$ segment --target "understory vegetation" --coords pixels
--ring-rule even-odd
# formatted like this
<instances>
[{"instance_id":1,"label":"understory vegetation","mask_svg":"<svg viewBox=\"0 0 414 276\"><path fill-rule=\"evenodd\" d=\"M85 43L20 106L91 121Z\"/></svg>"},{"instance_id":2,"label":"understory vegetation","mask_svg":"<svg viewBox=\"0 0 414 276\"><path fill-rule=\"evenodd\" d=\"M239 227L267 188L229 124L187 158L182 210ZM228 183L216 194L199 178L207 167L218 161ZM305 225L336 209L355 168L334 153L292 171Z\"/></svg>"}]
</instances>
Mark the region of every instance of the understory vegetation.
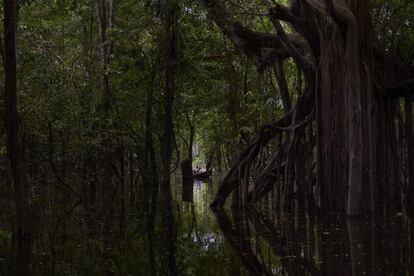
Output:
<instances>
[{"instance_id":1,"label":"understory vegetation","mask_svg":"<svg viewBox=\"0 0 414 276\"><path fill-rule=\"evenodd\" d=\"M311 214L339 213L354 217L371 214L393 217L411 213L414 208L414 147L412 103L414 96L414 3L409 0L307 0L303 1L261 0L145 0L141 1L85 0L4 0L2 4L0 89L5 92L1 98L0 149L0 274L9 275L200 275L207 265L215 276L225 269L229 275L242 273L235 268L245 259L222 259L220 254L231 250L222 240L207 248L214 237L191 234L196 225L208 225L206 221L196 222L197 214L206 213L208 221L215 219L206 208L208 204L227 224L231 224L221 212L225 206L238 210L266 209L269 214L304 212ZM211 171L218 184L197 208L192 203L182 203L181 166L186 159L193 168L199 167Z\"/></svg>"}]
</instances>

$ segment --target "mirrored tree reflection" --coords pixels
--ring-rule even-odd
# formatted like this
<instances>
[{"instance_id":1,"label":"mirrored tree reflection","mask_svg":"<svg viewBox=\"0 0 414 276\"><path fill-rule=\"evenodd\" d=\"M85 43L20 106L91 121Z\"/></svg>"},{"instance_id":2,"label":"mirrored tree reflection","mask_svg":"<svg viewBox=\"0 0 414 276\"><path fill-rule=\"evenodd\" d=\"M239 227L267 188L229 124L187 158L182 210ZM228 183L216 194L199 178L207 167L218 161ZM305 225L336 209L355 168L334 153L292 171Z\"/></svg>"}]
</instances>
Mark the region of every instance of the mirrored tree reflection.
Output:
<instances>
[{"instance_id":1,"label":"mirrored tree reflection","mask_svg":"<svg viewBox=\"0 0 414 276\"><path fill-rule=\"evenodd\" d=\"M357 218L349 218L338 215L330 215L319 218L300 214L273 219L269 216L255 210L246 210L229 213L224 210L217 210L215 214L219 226L224 236L245 267L251 275L413 275L413 229L411 220L403 216L399 216L391 219L361 217Z\"/></svg>"}]
</instances>

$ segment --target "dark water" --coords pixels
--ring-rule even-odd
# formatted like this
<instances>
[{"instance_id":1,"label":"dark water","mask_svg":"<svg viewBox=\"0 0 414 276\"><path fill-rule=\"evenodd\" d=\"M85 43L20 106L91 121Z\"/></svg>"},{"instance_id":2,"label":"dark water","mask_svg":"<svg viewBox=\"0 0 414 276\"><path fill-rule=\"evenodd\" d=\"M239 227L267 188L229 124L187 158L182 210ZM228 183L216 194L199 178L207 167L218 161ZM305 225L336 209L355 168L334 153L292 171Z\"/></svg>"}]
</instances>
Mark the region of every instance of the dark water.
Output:
<instances>
[{"instance_id":1,"label":"dark water","mask_svg":"<svg viewBox=\"0 0 414 276\"><path fill-rule=\"evenodd\" d=\"M281 215L267 205L263 204L256 210L233 211L229 210L214 213L208 208L219 184L215 180L211 183L194 182L194 204L181 202L181 186L178 178L173 186L174 202L174 228L178 228L174 239L176 260L175 269L178 275L214 276L237 275L414 275L414 227L410 219L402 214L387 218L364 217L352 220L338 215L332 214L321 217L313 217L303 213L292 215ZM162 207L158 208L152 248L155 253L155 262L151 262L150 245L145 223L147 214L140 212L128 213L126 237L122 243L116 236L111 249L109 268L102 265L105 261L104 248L99 220L93 220L80 204L72 208L63 202L54 202L54 208L44 208L36 228L32 252L32 265L33 275L66 275L71 276L107 275L108 268L115 275L150 275L155 266L158 275L168 275L169 268L162 223ZM0 224L0 275L13 275L12 248L11 230L7 228L7 220ZM114 217L115 227L119 217ZM143 210L134 206L135 210Z\"/></svg>"},{"instance_id":2,"label":"dark water","mask_svg":"<svg viewBox=\"0 0 414 276\"><path fill-rule=\"evenodd\" d=\"M275 212L246 210L233 212L230 210L213 213L208 207L218 184L195 183L193 211L190 204L183 204L181 230L187 229L178 241L178 263L183 266L182 273L188 275L356 275L414 275L414 229L409 218L401 214L388 218L365 217L354 219L348 219L339 215L331 214L320 217L312 217L302 213L294 215L275 215Z\"/></svg>"},{"instance_id":3,"label":"dark water","mask_svg":"<svg viewBox=\"0 0 414 276\"><path fill-rule=\"evenodd\" d=\"M180 233L177 242L177 255L180 274L189 275L249 275L243 266L241 260L233 250L232 246L227 241L220 228L214 213L209 208L209 204L214 195L217 185L214 183L204 183L196 181L194 185L194 203L181 203L180 223L178 232ZM176 196L178 200L180 198L179 187L177 187Z\"/></svg>"}]
</instances>

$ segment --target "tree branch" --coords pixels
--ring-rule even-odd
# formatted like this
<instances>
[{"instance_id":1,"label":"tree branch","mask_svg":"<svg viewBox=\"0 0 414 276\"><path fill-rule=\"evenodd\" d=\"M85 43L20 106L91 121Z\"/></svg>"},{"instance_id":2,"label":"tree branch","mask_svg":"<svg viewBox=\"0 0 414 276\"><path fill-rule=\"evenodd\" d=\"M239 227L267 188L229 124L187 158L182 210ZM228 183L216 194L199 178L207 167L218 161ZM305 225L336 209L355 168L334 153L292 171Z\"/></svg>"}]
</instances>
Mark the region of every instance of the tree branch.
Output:
<instances>
[{"instance_id":1,"label":"tree branch","mask_svg":"<svg viewBox=\"0 0 414 276\"><path fill-rule=\"evenodd\" d=\"M284 47L289 53L292 57L297 65L300 66L309 82L312 83L314 79L315 65L310 61L304 57L292 43L292 42L287 36L284 30L279 21L279 20L274 17L270 18L275 28L279 38Z\"/></svg>"},{"instance_id":2,"label":"tree branch","mask_svg":"<svg viewBox=\"0 0 414 276\"><path fill-rule=\"evenodd\" d=\"M240 176L244 176L248 169L251 163L265 146L280 132L282 127L287 127L292 124L292 121L302 121L312 110L314 99L315 91L313 87L309 87L305 93L301 96L299 98L295 107L288 112L287 114L272 125L265 125L253 141L247 146L232 165L230 169L224 178L213 202L210 206L213 210L217 210L223 207L227 199L230 194L240 181Z\"/></svg>"},{"instance_id":3,"label":"tree branch","mask_svg":"<svg viewBox=\"0 0 414 276\"><path fill-rule=\"evenodd\" d=\"M292 11L291 7L281 5L277 5L269 9L270 17L284 21L288 23L300 34L305 38L309 45L312 51L315 55L319 55L320 51L320 46L318 36L316 32L312 31L311 27L307 25L306 21L299 17L295 15Z\"/></svg>"}]
</instances>

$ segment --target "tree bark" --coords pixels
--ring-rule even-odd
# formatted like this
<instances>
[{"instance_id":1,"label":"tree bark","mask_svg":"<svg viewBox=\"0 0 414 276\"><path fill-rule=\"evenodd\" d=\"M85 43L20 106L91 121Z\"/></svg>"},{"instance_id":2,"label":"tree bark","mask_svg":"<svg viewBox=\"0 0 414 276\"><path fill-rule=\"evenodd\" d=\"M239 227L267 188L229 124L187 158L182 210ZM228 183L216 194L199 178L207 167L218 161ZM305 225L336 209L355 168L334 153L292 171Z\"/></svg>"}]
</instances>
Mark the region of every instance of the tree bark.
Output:
<instances>
[{"instance_id":1,"label":"tree bark","mask_svg":"<svg viewBox=\"0 0 414 276\"><path fill-rule=\"evenodd\" d=\"M113 154L113 143L110 132L110 119L112 108L112 96L109 81L109 75L110 55L112 51L112 32L114 25L114 9L113 0L108 0L108 4L103 0L96 0L97 7L98 25L100 44L100 80L101 100L100 104L102 140L101 144L102 150L102 164L103 168L101 181L102 185L101 189L102 193L103 227L102 236L103 234L105 271L108 276L113 274L111 266L111 244L113 240L113 216L114 212L113 201L113 170L112 166Z\"/></svg>"},{"instance_id":2,"label":"tree bark","mask_svg":"<svg viewBox=\"0 0 414 276\"><path fill-rule=\"evenodd\" d=\"M170 168L172 156L173 122L173 103L176 89L175 85L176 77L177 60L176 51L176 31L177 17L174 5L174 1L170 0L163 1L164 7L163 21L164 27L164 32L165 78L164 103L163 130L162 154L163 158L162 175L162 180L160 188L163 210L164 242L166 249L168 264L168 270L167 275L177 275L176 266L175 241L174 214L172 208L171 181L170 174Z\"/></svg>"},{"instance_id":3,"label":"tree bark","mask_svg":"<svg viewBox=\"0 0 414 276\"><path fill-rule=\"evenodd\" d=\"M413 82L409 80L399 83L386 89L385 82L392 78L390 71L375 54L378 40L375 36L369 13L369 2L353 0L317 0L293 1L295 6L284 7L279 4L269 10L269 16L275 28L276 34L263 34L248 30L227 13L221 0L203 0L210 16L225 34L250 57L255 60L261 70L266 65L278 66L277 62L290 56L299 70L303 71L306 84L315 89L317 138L316 153L316 186L314 197L321 211L340 211L352 216L367 212L378 212L384 207L393 212L398 210L400 190L398 169L399 163L396 147L395 122L395 107L390 98L396 89L403 87L403 95L406 95ZM246 151L241 152L238 160L224 179L212 207L222 207L229 193L235 192L242 175L247 180L249 166L269 140L274 138L274 133L267 137L263 131L258 138L259 147L253 142ZM297 33L286 34L279 20L283 20L289 23ZM274 184L283 185L282 190L295 185L295 180L288 180L289 183L280 183L275 180ZM294 128L296 116L291 116L286 130ZM260 55L264 50L272 52L272 57ZM296 151L292 150L284 158L293 158ZM304 113L299 107L295 107L293 113ZM268 41L273 35L272 44ZM278 130L276 122L273 127ZM260 43L255 42L260 37Z\"/></svg>"},{"instance_id":4,"label":"tree bark","mask_svg":"<svg viewBox=\"0 0 414 276\"><path fill-rule=\"evenodd\" d=\"M412 101L413 97L405 97L405 132L407 147L407 158L408 162L407 166L408 176L407 186L406 201L408 203L408 207L414 212L414 144L413 125L412 116L413 118L412 107Z\"/></svg>"},{"instance_id":5,"label":"tree bark","mask_svg":"<svg viewBox=\"0 0 414 276\"><path fill-rule=\"evenodd\" d=\"M155 64L153 64L151 80L151 87L147 91L146 99L147 103L146 112L145 142L143 169L144 207L144 211L148 214L147 219L147 224L148 246L150 258L150 269L151 275L157 276L156 257L156 252L154 244L154 232L159 191L158 169L157 167L154 147L153 143L152 124L153 95L155 82Z\"/></svg>"},{"instance_id":6,"label":"tree bark","mask_svg":"<svg viewBox=\"0 0 414 276\"><path fill-rule=\"evenodd\" d=\"M32 237L30 222L29 184L24 155L24 149L21 137L22 134L17 107L17 91L16 50L16 21L17 13L15 0L3 0L4 10L4 48L5 54L4 59L5 81L5 111L6 141L7 152L9 159L13 177L14 199L15 203L16 221L14 237L17 243L15 259L15 273L19 276L26 276L31 275L30 263L31 247L31 235Z\"/></svg>"},{"instance_id":7,"label":"tree bark","mask_svg":"<svg viewBox=\"0 0 414 276\"><path fill-rule=\"evenodd\" d=\"M275 74L278 84L281 97L285 113L288 113L292 107L291 100L287 83L285 76L285 73L283 67L283 62L280 60L276 60L275 63L274 68Z\"/></svg>"},{"instance_id":8,"label":"tree bark","mask_svg":"<svg viewBox=\"0 0 414 276\"><path fill-rule=\"evenodd\" d=\"M193 202L193 177L191 161L190 159L186 159L181 162L182 183L182 201L189 202Z\"/></svg>"}]
</instances>

